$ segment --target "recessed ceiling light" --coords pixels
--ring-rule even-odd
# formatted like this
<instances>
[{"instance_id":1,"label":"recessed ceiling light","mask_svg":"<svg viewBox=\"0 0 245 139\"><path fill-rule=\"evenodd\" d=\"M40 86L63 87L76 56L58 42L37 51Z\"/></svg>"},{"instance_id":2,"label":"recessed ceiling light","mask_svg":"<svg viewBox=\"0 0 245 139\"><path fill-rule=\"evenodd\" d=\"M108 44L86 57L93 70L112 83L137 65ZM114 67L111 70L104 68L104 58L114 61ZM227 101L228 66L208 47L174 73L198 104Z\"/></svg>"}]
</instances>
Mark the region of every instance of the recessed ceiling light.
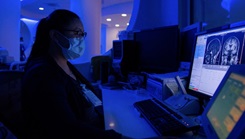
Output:
<instances>
[{"instance_id":1,"label":"recessed ceiling light","mask_svg":"<svg viewBox=\"0 0 245 139\"><path fill-rule=\"evenodd\" d=\"M44 10L44 8L43 7L39 7L39 10Z\"/></svg>"},{"instance_id":2,"label":"recessed ceiling light","mask_svg":"<svg viewBox=\"0 0 245 139\"><path fill-rule=\"evenodd\" d=\"M111 21L111 18L107 18L106 21Z\"/></svg>"},{"instance_id":3,"label":"recessed ceiling light","mask_svg":"<svg viewBox=\"0 0 245 139\"><path fill-rule=\"evenodd\" d=\"M130 23L127 23L127 27L129 24Z\"/></svg>"},{"instance_id":4,"label":"recessed ceiling light","mask_svg":"<svg viewBox=\"0 0 245 139\"><path fill-rule=\"evenodd\" d=\"M115 27L119 27L120 25L119 24L115 24Z\"/></svg>"},{"instance_id":5,"label":"recessed ceiling light","mask_svg":"<svg viewBox=\"0 0 245 139\"><path fill-rule=\"evenodd\" d=\"M121 16L126 17L128 15L126 14L121 14Z\"/></svg>"}]
</instances>

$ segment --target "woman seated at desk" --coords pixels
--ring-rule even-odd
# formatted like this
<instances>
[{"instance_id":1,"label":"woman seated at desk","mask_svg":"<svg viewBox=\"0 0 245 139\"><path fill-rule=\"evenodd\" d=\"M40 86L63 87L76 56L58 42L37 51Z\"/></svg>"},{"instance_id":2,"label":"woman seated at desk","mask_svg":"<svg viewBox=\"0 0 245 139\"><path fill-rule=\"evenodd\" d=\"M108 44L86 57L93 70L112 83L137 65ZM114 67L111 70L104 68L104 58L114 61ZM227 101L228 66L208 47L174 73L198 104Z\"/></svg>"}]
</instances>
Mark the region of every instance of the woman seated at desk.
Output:
<instances>
[{"instance_id":1,"label":"woman seated at desk","mask_svg":"<svg viewBox=\"0 0 245 139\"><path fill-rule=\"evenodd\" d=\"M37 28L36 37L30 56L26 64L22 87L22 104L25 126L27 133L23 138L39 139L58 138L110 138L114 139L124 137L120 134L112 130L104 130L103 119L99 118L91 105L84 95L81 84L86 85L86 89L88 89L95 93L95 89L93 87L76 69L68 60L80 57L84 51L84 40L87 34L84 30L83 24L80 20L79 16L72 12L67 10L56 10L47 17L42 19L39 23Z\"/></svg>"}]
</instances>

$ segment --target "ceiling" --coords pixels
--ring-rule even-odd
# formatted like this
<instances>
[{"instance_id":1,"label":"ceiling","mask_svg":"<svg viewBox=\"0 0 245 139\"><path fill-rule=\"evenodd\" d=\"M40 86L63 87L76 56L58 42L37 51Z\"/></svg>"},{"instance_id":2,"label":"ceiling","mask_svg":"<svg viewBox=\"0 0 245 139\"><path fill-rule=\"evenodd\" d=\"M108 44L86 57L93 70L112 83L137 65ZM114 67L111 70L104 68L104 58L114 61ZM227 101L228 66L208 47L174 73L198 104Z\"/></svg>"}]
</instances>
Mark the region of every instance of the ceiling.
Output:
<instances>
[{"instance_id":1,"label":"ceiling","mask_svg":"<svg viewBox=\"0 0 245 139\"><path fill-rule=\"evenodd\" d=\"M120 27L126 27L128 22L129 22L131 15L133 0L101 0L102 8L102 15L101 22L109 27L115 27L115 24L120 24ZM70 0L24 0L20 0L21 2L21 17L31 19L38 20L49 15L53 10L62 8L63 9L69 9L70 7ZM126 17L122 17L120 11L125 14L125 10L130 11L126 13L129 15ZM111 22L107 22L106 20L109 16L112 20ZM120 8L120 4L125 6L125 4L129 5L131 5L126 8L122 6ZM39 7L44 7L44 10L39 10ZM103 10L107 10L104 13Z\"/></svg>"}]
</instances>

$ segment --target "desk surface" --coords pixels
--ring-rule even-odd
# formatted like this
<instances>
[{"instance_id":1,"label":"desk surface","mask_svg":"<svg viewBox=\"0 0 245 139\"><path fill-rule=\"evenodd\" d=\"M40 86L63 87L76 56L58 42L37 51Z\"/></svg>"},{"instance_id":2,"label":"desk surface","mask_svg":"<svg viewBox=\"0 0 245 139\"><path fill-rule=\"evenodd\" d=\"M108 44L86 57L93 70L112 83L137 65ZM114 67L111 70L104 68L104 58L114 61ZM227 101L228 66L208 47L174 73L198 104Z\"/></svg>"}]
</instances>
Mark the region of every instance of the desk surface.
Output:
<instances>
[{"instance_id":1,"label":"desk surface","mask_svg":"<svg viewBox=\"0 0 245 139\"><path fill-rule=\"evenodd\" d=\"M147 122L144 118L140 117L140 115L136 109L134 108L133 103L138 101L147 99L152 98L147 92L146 90L141 89L140 91L132 90L115 90L103 89L102 87L102 91L103 105L104 111L105 129L113 129L118 132L126 136L134 138L144 138L155 137L159 136L154 130ZM202 135L194 135L191 131L177 136L175 137L179 138L183 138L188 139L186 138L194 139L192 138L199 139L206 139L206 137Z\"/></svg>"},{"instance_id":2,"label":"desk surface","mask_svg":"<svg viewBox=\"0 0 245 139\"><path fill-rule=\"evenodd\" d=\"M145 90L140 90L140 92L138 92L134 90L116 90L102 89L103 99L104 112L105 122L105 129L113 129L118 132L124 135L134 138L141 138L154 137L158 136L157 134L149 124L142 118L140 116L136 109L134 108L133 104L134 102L146 99L151 98Z\"/></svg>"}]
</instances>

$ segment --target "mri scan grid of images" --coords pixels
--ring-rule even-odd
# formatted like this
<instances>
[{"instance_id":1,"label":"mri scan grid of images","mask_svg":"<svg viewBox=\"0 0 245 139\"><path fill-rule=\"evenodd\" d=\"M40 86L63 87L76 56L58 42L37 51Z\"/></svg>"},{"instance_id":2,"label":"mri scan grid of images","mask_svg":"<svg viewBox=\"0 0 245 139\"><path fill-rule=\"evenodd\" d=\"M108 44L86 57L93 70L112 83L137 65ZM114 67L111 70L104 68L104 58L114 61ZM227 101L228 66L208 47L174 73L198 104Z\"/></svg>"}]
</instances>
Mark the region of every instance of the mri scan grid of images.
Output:
<instances>
[{"instance_id":1,"label":"mri scan grid of images","mask_svg":"<svg viewBox=\"0 0 245 139\"><path fill-rule=\"evenodd\" d=\"M241 51L244 46L244 32L237 32L235 33L229 33L223 36L210 36L207 40L207 44L203 63L205 64L214 65L234 65L238 64L241 56Z\"/></svg>"}]
</instances>

